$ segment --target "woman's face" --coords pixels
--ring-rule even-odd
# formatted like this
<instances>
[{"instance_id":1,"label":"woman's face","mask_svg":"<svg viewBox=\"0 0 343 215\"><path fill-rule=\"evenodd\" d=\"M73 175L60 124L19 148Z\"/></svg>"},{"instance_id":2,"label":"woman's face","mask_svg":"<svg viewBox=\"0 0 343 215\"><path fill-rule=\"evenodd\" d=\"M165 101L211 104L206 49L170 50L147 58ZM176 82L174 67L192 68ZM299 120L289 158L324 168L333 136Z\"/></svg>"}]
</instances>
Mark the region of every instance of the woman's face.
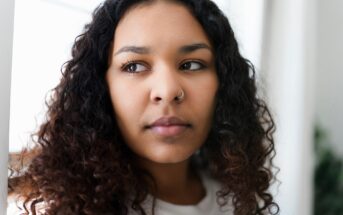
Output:
<instances>
[{"instance_id":1,"label":"woman's face","mask_svg":"<svg viewBox=\"0 0 343 215\"><path fill-rule=\"evenodd\" d=\"M212 47L202 27L186 8L180 4L164 1L159 1L153 4L139 5L130 9L120 21L116 29L110 59L110 64L106 77L115 114L119 127L128 146L139 158L158 163L177 163L187 160L204 142L210 129L215 103L215 97L218 84Z\"/></svg>"}]
</instances>

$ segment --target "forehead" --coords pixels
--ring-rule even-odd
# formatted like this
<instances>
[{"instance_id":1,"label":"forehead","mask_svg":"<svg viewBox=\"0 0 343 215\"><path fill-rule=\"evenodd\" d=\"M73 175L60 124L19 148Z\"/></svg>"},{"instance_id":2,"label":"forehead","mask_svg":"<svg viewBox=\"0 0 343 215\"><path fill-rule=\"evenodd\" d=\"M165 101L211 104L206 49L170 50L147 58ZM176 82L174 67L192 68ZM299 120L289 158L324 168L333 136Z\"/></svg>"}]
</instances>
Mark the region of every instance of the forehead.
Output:
<instances>
[{"instance_id":1,"label":"forehead","mask_svg":"<svg viewBox=\"0 0 343 215\"><path fill-rule=\"evenodd\" d=\"M209 41L205 32L201 25L184 5L171 1L157 1L151 4L143 4L137 5L128 10L119 22L115 32L114 45L114 49L118 49L120 46L131 45L141 45L162 46L165 44L176 45L180 44L197 43L201 42L210 45Z\"/></svg>"}]
</instances>

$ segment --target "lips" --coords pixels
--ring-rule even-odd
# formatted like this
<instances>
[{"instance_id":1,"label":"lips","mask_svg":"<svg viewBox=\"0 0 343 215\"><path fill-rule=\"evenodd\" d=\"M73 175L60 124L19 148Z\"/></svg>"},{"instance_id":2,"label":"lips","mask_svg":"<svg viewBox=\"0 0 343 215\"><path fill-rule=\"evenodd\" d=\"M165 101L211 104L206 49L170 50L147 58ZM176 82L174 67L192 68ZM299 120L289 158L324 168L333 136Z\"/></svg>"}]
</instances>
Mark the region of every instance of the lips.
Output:
<instances>
[{"instance_id":1,"label":"lips","mask_svg":"<svg viewBox=\"0 0 343 215\"><path fill-rule=\"evenodd\" d=\"M177 117L162 117L145 127L155 134L161 136L166 137L170 137L179 135L186 131L187 129L191 127L191 124Z\"/></svg>"}]
</instances>

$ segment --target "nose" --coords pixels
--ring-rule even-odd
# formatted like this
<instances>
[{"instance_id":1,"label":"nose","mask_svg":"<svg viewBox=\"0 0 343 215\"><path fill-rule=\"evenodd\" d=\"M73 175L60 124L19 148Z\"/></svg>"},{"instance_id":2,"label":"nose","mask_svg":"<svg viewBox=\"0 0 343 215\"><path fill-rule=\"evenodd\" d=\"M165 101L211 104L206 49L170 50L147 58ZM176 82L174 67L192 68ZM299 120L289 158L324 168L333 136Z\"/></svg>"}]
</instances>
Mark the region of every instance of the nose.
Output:
<instances>
[{"instance_id":1,"label":"nose","mask_svg":"<svg viewBox=\"0 0 343 215\"><path fill-rule=\"evenodd\" d=\"M178 72L168 68L164 68L154 72L152 79L151 86L150 100L154 103L180 103L184 100L185 94L185 93L182 87L180 74L178 74Z\"/></svg>"}]
</instances>

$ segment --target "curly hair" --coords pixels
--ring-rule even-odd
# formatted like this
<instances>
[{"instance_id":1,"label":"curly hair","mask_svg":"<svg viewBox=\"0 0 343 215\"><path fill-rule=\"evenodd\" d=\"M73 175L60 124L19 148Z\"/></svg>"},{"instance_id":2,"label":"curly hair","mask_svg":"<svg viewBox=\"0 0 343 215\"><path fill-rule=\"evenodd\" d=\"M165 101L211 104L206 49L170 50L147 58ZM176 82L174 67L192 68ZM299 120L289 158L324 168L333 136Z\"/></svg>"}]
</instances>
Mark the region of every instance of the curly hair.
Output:
<instances>
[{"instance_id":1,"label":"curly hair","mask_svg":"<svg viewBox=\"0 0 343 215\"><path fill-rule=\"evenodd\" d=\"M72 51L72 57L64 66L62 70L63 77L47 103L47 118L36 134L36 151L34 157L20 175L9 179L9 191L18 191L24 200L23 206L27 212L37 213L37 206L44 201L46 214L127 214L130 207L146 215L141 205L152 187L148 180L142 180L142 175L149 176L133 163L133 152L127 147L118 128L105 78L111 44L117 24L126 11L134 5L154 2L154 0L107 0L94 11L91 23L86 25L82 34L76 38ZM188 8L204 29L214 48L216 69L219 81L218 98L210 132L199 152L192 156L192 164L199 168L207 169L216 180L222 184L222 188L217 194L217 200L220 205L225 205L228 201L232 201L235 215L259 214L279 214L279 208L268 189L274 178L272 161L275 154L273 135L275 127L272 117L264 101L257 97L255 71L253 65L240 55L238 45L228 19L211 0L174 0ZM135 195L131 205L127 204L131 195Z\"/></svg>"}]
</instances>

